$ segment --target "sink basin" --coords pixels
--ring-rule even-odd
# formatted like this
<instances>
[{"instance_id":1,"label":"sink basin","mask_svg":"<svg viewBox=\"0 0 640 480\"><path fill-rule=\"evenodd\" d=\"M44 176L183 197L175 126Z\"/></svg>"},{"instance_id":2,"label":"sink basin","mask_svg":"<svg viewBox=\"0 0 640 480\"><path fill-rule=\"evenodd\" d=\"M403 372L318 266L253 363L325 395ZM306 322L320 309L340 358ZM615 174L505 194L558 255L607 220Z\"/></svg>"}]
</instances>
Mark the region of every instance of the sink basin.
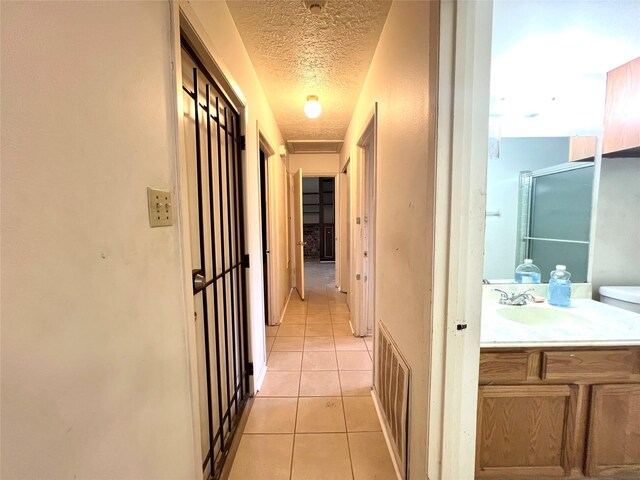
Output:
<instances>
[{"instance_id":1,"label":"sink basin","mask_svg":"<svg viewBox=\"0 0 640 480\"><path fill-rule=\"evenodd\" d=\"M514 306L512 307L500 308L496 310L497 314L511 321L533 326L555 325L570 322L581 321L580 317L571 313L547 308L537 308L522 306L523 307Z\"/></svg>"}]
</instances>

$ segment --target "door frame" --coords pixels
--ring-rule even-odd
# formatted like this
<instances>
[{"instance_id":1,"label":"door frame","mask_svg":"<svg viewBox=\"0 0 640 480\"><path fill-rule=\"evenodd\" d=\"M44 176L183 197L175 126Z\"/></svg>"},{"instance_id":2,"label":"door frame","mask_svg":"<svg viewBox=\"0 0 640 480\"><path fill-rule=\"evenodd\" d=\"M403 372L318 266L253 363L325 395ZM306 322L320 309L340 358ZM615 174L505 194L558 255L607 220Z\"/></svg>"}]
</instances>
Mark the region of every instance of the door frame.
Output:
<instances>
[{"instance_id":1,"label":"door frame","mask_svg":"<svg viewBox=\"0 0 640 480\"><path fill-rule=\"evenodd\" d=\"M435 479L474 478L480 339L480 329L486 195L492 20L493 0L482 2L441 2L437 87L438 103L437 128L435 230L433 277L430 395L427 459L428 476Z\"/></svg>"},{"instance_id":2,"label":"door frame","mask_svg":"<svg viewBox=\"0 0 640 480\"><path fill-rule=\"evenodd\" d=\"M351 244L350 289L355 293L348 298L353 301L354 308L353 317L353 325L354 335L361 337L369 335L368 326L370 324L375 343L375 299L376 217L377 125L378 105L376 101L366 121L365 126L356 143L357 153L356 173L353 184L355 188L355 202L351 204ZM366 252L367 259L365 262L365 246L361 240L364 230L365 221L368 225ZM370 208L368 220L364 218L364 209L367 202Z\"/></svg>"},{"instance_id":3,"label":"door frame","mask_svg":"<svg viewBox=\"0 0 640 480\"><path fill-rule=\"evenodd\" d=\"M270 251L267 262L268 295L269 307L268 312L263 313L267 324L270 325L278 325L280 322L280 312L273 306L273 300L276 296L276 281L274 274L276 270L278 253L279 249L273 248L276 244L276 233L272 227L275 223L275 214L277 202L274 193L277 191L274 184L275 180L271 165L275 161L279 161L275 151L260 128L259 123L256 121L256 126L258 142L258 160L259 158L259 150L263 150L266 153L265 160L267 212L267 232L269 249ZM261 220L260 231L262 236L262 217ZM265 278L263 273L261 278Z\"/></svg>"},{"instance_id":4,"label":"door frame","mask_svg":"<svg viewBox=\"0 0 640 480\"><path fill-rule=\"evenodd\" d=\"M192 424L194 479L209 480L210 470L202 472L203 458L200 446L201 442L201 420L199 398L198 356L194 316L195 306L193 294L192 262L189 220L189 205L187 173L187 156L184 146L184 131L182 119L184 112L182 92L181 35L186 36L207 69L216 79L227 97L234 103L240 116L240 134L244 136L247 129L246 101L241 91L234 87L233 77L227 67L218 58L217 51L213 48L204 28L199 19L188 3L171 1L169 5L170 13L170 46L173 69L171 76L172 87L176 95L171 104L171 125L174 135L176 180L173 188L175 192L175 218L180 247L179 257L183 272L182 290L185 324L185 336L189 377L190 405ZM260 353L254 341L256 335L264 337L264 327L256 333L248 303L255 301L255 292L248 277L246 285L247 307L248 362L253 362ZM255 392L257 380L251 374L250 379L249 393ZM248 216L245 210L245 239L249 239ZM243 201L246 208L248 204L247 189L243 188ZM242 168L242 181L246 187L247 170ZM245 149L241 153L242 164L246 165L247 155Z\"/></svg>"},{"instance_id":5,"label":"door frame","mask_svg":"<svg viewBox=\"0 0 640 480\"><path fill-rule=\"evenodd\" d=\"M292 201L291 214L292 246L292 256L294 260L294 273L293 277L294 283L294 287L301 301L305 301L305 282L304 259L304 219L303 196L303 184L302 180L304 176L302 168L300 168L295 172L290 175L291 195ZM301 259L302 265L299 264L298 247L302 249ZM299 195L299 200L295 193L296 187L298 183ZM296 228L296 217L300 224L300 229ZM300 242L296 240L298 232L300 235ZM299 209L299 215L296 215L296 209ZM299 285L298 278L300 278L302 285ZM300 173L299 180L296 178Z\"/></svg>"},{"instance_id":6,"label":"door frame","mask_svg":"<svg viewBox=\"0 0 640 480\"><path fill-rule=\"evenodd\" d=\"M338 223L336 249L336 286L340 292L347 294L347 305L349 301L350 259L351 218L350 217L351 204L350 195L350 156L341 170L336 177L336 182L338 182L337 191L340 198L337 217ZM341 238L344 234L344 239Z\"/></svg>"}]
</instances>

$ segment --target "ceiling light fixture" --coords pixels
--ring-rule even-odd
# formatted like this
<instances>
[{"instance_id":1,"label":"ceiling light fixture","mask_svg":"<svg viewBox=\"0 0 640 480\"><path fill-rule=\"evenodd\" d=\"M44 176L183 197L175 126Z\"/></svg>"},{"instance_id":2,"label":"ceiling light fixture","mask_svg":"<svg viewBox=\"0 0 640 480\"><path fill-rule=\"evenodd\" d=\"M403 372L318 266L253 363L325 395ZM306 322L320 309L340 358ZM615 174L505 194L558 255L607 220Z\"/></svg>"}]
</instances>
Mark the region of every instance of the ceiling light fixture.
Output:
<instances>
[{"instance_id":1,"label":"ceiling light fixture","mask_svg":"<svg viewBox=\"0 0 640 480\"><path fill-rule=\"evenodd\" d=\"M327 4L327 0L304 0L303 3L307 10L311 13L317 15L323 11Z\"/></svg>"},{"instance_id":2,"label":"ceiling light fixture","mask_svg":"<svg viewBox=\"0 0 640 480\"><path fill-rule=\"evenodd\" d=\"M312 119L316 118L320 115L321 111L321 106L318 100L319 97L316 95L307 95L307 101L304 107L304 112L307 117Z\"/></svg>"}]
</instances>

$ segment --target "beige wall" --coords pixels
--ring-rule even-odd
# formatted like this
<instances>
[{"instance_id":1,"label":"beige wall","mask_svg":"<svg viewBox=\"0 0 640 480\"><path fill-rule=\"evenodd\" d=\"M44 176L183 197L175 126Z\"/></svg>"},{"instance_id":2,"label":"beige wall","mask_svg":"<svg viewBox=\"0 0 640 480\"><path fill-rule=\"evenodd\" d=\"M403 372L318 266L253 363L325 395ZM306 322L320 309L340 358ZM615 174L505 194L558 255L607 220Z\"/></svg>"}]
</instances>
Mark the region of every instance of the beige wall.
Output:
<instances>
[{"instance_id":1,"label":"beige wall","mask_svg":"<svg viewBox=\"0 0 640 480\"><path fill-rule=\"evenodd\" d=\"M242 92L247 104L245 112L246 135L245 194L247 248L251 258L251 267L249 271L250 309L252 328L252 348L255 377L259 382L263 375L266 362L264 331L264 305L262 285L262 258L259 184L259 148L258 127L266 140L276 152L284 142L252 64L225 2L215 1L211 2L188 2L181 3L186 12L191 13L190 19L200 31L202 39L216 61L230 78L231 82ZM287 243L281 240L286 238L286 201L271 200L275 209L271 216L274 221L274 229L277 251L272 253L278 258L278 267L274 273L275 296L272 300L277 312L281 311L289 292L289 272L285 268L287 261ZM277 155L271 157L270 168L272 190L271 199L283 199L286 195L286 184L282 180L284 165L283 160Z\"/></svg>"},{"instance_id":2,"label":"beige wall","mask_svg":"<svg viewBox=\"0 0 640 480\"><path fill-rule=\"evenodd\" d=\"M171 65L170 10L167 2L80 2L58 3L2 2L2 353L2 479L193 479L200 467L195 465L185 328L186 318L182 255L177 226L151 229L148 223L146 186L176 191L175 98Z\"/></svg>"},{"instance_id":3,"label":"beige wall","mask_svg":"<svg viewBox=\"0 0 640 480\"><path fill-rule=\"evenodd\" d=\"M411 367L410 429L409 450L411 478L426 478L429 363L430 354L432 262L433 248L435 137L435 99L432 93L436 79L438 5L434 2L393 2L383 32L346 136L340 158L342 167L349 157L356 158L355 145L376 102L378 101L376 251L376 286L375 319L385 324Z\"/></svg>"},{"instance_id":4,"label":"beige wall","mask_svg":"<svg viewBox=\"0 0 640 480\"><path fill-rule=\"evenodd\" d=\"M333 176L337 174L339 170L339 154L289 154L289 173L295 173L298 169L302 168L304 176L320 176L324 175L329 176Z\"/></svg>"},{"instance_id":5,"label":"beige wall","mask_svg":"<svg viewBox=\"0 0 640 480\"><path fill-rule=\"evenodd\" d=\"M595 223L591 271L594 298L599 299L598 289L604 285L640 285L640 215L640 158L603 158L601 163L596 208L594 219Z\"/></svg>"},{"instance_id":6,"label":"beige wall","mask_svg":"<svg viewBox=\"0 0 640 480\"><path fill-rule=\"evenodd\" d=\"M193 318L183 245L176 160L176 87L174 83L170 3L161 2L2 3L2 261L2 461L1 478L186 479L201 475L197 459L196 404L189 374L195 370L186 326ZM207 45L247 100L246 138L247 243L252 260L250 275L253 357L257 376L265 370L259 225L257 121L263 134L274 147L284 143L224 2L194 3L185 7ZM172 190L177 215L173 227L151 229L148 224L146 186ZM278 280L278 298L283 302L285 280ZM275 218L287 217L280 204ZM285 163L280 159L279 172L284 179ZM288 279L288 271L277 273Z\"/></svg>"}]
</instances>

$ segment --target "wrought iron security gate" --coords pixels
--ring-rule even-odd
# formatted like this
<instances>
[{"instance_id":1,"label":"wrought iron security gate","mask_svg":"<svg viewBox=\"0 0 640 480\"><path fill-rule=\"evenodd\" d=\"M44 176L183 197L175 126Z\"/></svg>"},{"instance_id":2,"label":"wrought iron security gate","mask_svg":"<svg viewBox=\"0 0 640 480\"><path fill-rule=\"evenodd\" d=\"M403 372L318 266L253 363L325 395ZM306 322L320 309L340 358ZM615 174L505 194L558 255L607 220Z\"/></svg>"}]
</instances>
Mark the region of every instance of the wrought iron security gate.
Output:
<instances>
[{"instance_id":1,"label":"wrought iron security gate","mask_svg":"<svg viewBox=\"0 0 640 480\"><path fill-rule=\"evenodd\" d=\"M247 312L245 271L248 266L248 257L245 253L241 152L243 140L239 113L207 70L184 38L182 52L185 151L187 160L192 259L201 421L201 442L204 477L219 478L241 413L249 394L249 374Z\"/></svg>"}]
</instances>

